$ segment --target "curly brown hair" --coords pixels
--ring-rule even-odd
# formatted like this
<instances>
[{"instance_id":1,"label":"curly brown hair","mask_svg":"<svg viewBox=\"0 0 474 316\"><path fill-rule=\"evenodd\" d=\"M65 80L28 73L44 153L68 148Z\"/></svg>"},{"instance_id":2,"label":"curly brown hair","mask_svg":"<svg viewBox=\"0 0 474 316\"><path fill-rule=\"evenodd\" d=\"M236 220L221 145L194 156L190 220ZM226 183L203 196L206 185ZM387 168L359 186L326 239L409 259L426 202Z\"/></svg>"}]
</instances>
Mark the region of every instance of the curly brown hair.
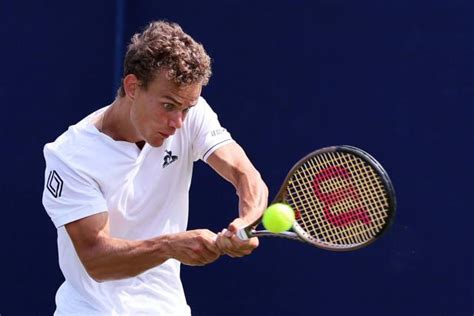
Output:
<instances>
[{"instance_id":1,"label":"curly brown hair","mask_svg":"<svg viewBox=\"0 0 474 316\"><path fill-rule=\"evenodd\" d=\"M180 86L198 83L206 86L212 73L211 68L211 62L210 58L201 44L195 41L192 37L185 33L179 25L175 23L163 21L156 21L149 24L142 33L138 33L134 34L128 47L124 62L124 70L121 85L118 92L119 96L124 97L125 93L123 86L123 78L129 74L134 74L140 81L142 87L146 89L158 70L166 69L168 78Z\"/></svg>"}]
</instances>

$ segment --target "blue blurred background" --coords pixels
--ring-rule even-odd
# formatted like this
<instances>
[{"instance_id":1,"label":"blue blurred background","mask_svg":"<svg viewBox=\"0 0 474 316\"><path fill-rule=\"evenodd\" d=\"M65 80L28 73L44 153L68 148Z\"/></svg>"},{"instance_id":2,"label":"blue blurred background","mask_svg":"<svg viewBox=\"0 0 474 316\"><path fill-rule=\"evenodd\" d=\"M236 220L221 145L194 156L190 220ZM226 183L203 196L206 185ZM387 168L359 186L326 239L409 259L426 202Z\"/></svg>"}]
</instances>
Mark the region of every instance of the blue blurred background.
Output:
<instances>
[{"instance_id":1,"label":"blue blurred background","mask_svg":"<svg viewBox=\"0 0 474 316\"><path fill-rule=\"evenodd\" d=\"M242 259L223 258L211 265L199 268L183 267L182 276L188 300L194 315L455 315L473 315L472 275L472 233L473 207L467 197L472 194L472 168L469 160L473 155L474 55L474 2L470 0L419 1L395 0L240 1L236 0L210 1L22 1L0 0L1 65L0 96L5 112L1 117L3 176L1 191L3 197L0 315L49 315L54 311L54 294L62 279L57 262L56 231L41 204L44 164L41 147L90 112L111 102L117 89L123 55L128 39L152 20L165 19L177 22L197 40L203 43L213 60L213 76L203 95L219 114L221 122L244 148L267 182L273 197L289 168L303 155L317 148L337 144L355 145L371 153L385 166L395 184L399 205L396 221L388 234L369 247L350 253L333 253L285 240L261 239L261 247L250 256ZM219 232L237 213L237 199L233 188L201 162L196 167L191 193L190 228L207 228Z\"/></svg>"}]
</instances>

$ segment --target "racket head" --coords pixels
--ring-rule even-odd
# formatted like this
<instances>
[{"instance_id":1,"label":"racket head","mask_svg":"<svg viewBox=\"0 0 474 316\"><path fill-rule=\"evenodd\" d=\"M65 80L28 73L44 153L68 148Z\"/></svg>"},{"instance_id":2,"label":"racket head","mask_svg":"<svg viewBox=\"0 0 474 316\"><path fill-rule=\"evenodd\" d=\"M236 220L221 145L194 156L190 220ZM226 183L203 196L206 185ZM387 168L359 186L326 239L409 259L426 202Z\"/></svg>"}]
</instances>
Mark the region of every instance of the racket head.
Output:
<instances>
[{"instance_id":1,"label":"racket head","mask_svg":"<svg viewBox=\"0 0 474 316\"><path fill-rule=\"evenodd\" d=\"M288 204L294 209L296 219L292 229L300 239L317 247L334 251L345 251L354 250L369 245L381 236L393 222L396 210L396 197L393 185L386 171L373 157L366 152L353 146L342 145L323 148L310 153L295 164L289 172L273 203L279 202Z\"/></svg>"}]
</instances>

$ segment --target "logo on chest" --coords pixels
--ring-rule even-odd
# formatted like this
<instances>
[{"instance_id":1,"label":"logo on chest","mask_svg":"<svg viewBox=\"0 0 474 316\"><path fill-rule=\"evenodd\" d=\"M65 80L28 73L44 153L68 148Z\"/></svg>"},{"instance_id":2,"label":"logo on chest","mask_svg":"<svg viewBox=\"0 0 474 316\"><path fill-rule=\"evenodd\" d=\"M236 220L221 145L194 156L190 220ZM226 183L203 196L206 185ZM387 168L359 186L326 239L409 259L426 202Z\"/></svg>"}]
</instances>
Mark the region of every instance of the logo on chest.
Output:
<instances>
[{"instance_id":1,"label":"logo on chest","mask_svg":"<svg viewBox=\"0 0 474 316\"><path fill-rule=\"evenodd\" d=\"M178 160L178 156L177 155L173 155L171 150L165 150L165 154L166 153L163 159L163 163L162 167L164 168L166 167L177 160Z\"/></svg>"}]
</instances>

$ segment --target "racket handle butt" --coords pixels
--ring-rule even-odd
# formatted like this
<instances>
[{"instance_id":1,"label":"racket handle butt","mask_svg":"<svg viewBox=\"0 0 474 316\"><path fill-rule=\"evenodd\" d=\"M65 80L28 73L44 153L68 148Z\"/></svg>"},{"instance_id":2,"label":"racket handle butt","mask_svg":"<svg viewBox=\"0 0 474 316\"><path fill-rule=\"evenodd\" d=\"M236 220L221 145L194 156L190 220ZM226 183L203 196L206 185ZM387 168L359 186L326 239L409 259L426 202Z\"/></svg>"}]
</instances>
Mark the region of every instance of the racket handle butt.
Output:
<instances>
[{"instance_id":1,"label":"racket handle butt","mask_svg":"<svg viewBox=\"0 0 474 316\"><path fill-rule=\"evenodd\" d=\"M241 229L237 231L236 234L237 237L242 240L248 240L250 236L247 233L245 229Z\"/></svg>"}]
</instances>

